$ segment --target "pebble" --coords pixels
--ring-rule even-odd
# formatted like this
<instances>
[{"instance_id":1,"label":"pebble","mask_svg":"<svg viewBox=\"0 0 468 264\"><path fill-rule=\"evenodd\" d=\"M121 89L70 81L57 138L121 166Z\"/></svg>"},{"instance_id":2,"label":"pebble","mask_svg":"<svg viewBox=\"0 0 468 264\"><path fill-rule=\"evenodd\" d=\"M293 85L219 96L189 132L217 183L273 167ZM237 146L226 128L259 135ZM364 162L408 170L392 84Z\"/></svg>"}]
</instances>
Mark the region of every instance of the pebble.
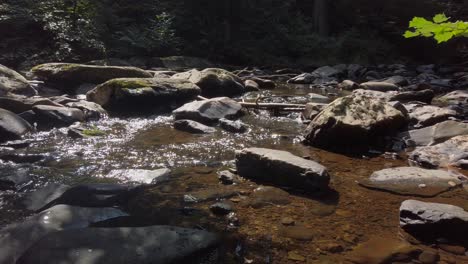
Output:
<instances>
[{"instance_id":1,"label":"pebble","mask_svg":"<svg viewBox=\"0 0 468 264\"><path fill-rule=\"evenodd\" d=\"M307 259L306 258L298 253L296 252L298 251L289 251L288 254L288 259L296 261L299 261L303 262Z\"/></svg>"},{"instance_id":2,"label":"pebble","mask_svg":"<svg viewBox=\"0 0 468 264\"><path fill-rule=\"evenodd\" d=\"M439 257L438 253L429 251L423 251L419 256L418 260L423 264L432 264L437 263L440 257Z\"/></svg>"},{"instance_id":3,"label":"pebble","mask_svg":"<svg viewBox=\"0 0 468 264\"><path fill-rule=\"evenodd\" d=\"M294 218L293 220L291 217L284 217L281 219L281 223L286 226L291 226L295 224Z\"/></svg>"}]
</instances>

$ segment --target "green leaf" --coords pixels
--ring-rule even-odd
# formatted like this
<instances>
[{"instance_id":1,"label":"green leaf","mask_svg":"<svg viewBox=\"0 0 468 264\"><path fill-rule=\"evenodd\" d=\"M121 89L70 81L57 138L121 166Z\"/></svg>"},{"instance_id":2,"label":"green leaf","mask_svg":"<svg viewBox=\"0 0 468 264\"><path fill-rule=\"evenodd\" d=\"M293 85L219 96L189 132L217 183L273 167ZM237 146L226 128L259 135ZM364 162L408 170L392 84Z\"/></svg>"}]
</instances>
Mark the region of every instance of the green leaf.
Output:
<instances>
[{"instance_id":1,"label":"green leaf","mask_svg":"<svg viewBox=\"0 0 468 264\"><path fill-rule=\"evenodd\" d=\"M438 14L433 17L433 21L436 23L442 23L447 21L450 19L444 14Z\"/></svg>"},{"instance_id":2,"label":"green leaf","mask_svg":"<svg viewBox=\"0 0 468 264\"><path fill-rule=\"evenodd\" d=\"M418 32L408 31L407 30L403 36L406 38L411 38L416 37L422 35Z\"/></svg>"}]
</instances>

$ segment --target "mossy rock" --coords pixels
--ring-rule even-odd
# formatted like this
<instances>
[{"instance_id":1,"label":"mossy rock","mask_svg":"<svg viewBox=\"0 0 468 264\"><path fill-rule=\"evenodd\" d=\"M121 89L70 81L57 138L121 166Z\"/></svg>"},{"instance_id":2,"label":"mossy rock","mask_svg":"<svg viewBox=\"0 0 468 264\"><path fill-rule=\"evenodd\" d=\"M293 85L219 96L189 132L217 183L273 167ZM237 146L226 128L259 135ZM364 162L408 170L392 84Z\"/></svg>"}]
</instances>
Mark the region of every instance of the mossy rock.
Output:
<instances>
[{"instance_id":1,"label":"mossy rock","mask_svg":"<svg viewBox=\"0 0 468 264\"><path fill-rule=\"evenodd\" d=\"M133 67L107 66L88 65L67 63L48 63L33 67L31 70L34 75L45 81L54 82L73 86L77 86L85 83L100 84L112 79L119 78L152 78L151 74L141 69Z\"/></svg>"}]
</instances>

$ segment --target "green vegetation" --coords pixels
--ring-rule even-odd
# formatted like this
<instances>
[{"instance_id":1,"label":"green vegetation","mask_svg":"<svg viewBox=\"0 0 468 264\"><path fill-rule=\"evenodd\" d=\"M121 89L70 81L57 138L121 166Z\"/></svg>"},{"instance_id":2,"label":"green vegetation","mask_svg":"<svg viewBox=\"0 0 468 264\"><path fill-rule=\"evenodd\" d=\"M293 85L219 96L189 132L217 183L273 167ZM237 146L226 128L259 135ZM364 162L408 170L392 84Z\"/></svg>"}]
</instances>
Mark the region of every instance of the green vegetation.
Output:
<instances>
[{"instance_id":1,"label":"green vegetation","mask_svg":"<svg viewBox=\"0 0 468 264\"><path fill-rule=\"evenodd\" d=\"M96 137L108 135L107 134L105 131L101 130L96 127L91 127L93 128L83 130L82 133L84 135L90 137Z\"/></svg>"},{"instance_id":2,"label":"green vegetation","mask_svg":"<svg viewBox=\"0 0 468 264\"><path fill-rule=\"evenodd\" d=\"M419 36L426 37L433 37L439 43L445 42L455 37L468 37L468 22L463 21L449 22L449 18L444 14L438 14L433 17L432 21L427 20L421 17L416 17L411 20L409 26L410 30L406 31L404 35L406 38L419 37Z\"/></svg>"}]
</instances>

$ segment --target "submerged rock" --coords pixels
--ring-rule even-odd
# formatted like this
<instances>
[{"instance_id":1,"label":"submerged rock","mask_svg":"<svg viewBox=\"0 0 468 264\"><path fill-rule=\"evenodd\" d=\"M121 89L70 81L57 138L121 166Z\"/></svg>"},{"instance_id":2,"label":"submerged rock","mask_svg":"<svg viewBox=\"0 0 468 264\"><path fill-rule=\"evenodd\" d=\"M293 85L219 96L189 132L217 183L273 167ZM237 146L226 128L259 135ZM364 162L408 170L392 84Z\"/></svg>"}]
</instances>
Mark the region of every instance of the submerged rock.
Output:
<instances>
[{"instance_id":1,"label":"submerged rock","mask_svg":"<svg viewBox=\"0 0 468 264\"><path fill-rule=\"evenodd\" d=\"M28 82L21 74L0 64L0 96L19 95L23 95L30 96L37 95L37 92Z\"/></svg>"},{"instance_id":2,"label":"submerged rock","mask_svg":"<svg viewBox=\"0 0 468 264\"><path fill-rule=\"evenodd\" d=\"M148 184L154 184L169 180L171 175L171 170L166 168L161 168L163 169L151 170L135 169L113 170L107 174L106 178L115 178L125 182L137 183Z\"/></svg>"},{"instance_id":3,"label":"submerged rock","mask_svg":"<svg viewBox=\"0 0 468 264\"><path fill-rule=\"evenodd\" d=\"M254 208L261 208L266 206L277 205L286 205L291 203L291 198L288 192L281 189L269 186L261 186L254 190L254 191L249 197L248 205Z\"/></svg>"},{"instance_id":4,"label":"submerged rock","mask_svg":"<svg viewBox=\"0 0 468 264\"><path fill-rule=\"evenodd\" d=\"M176 120L173 125L175 129L191 133L198 134L206 134L215 133L216 129L212 127L207 126L198 122L191 120L181 119L183 120Z\"/></svg>"},{"instance_id":5,"label":"submerged rock","mask_svg":"<svg viewBox=\"0 0 468 264\"><path fill-rule=\"evenodd\" d=\"M0 230L0 263L19 263L17 261L30 246L48 234L67 229L78 229L81 233L84 228L90 226L91 224L118 217L127 216L127 214L115 208L91 208L75 207L63 205L58 205L31 217L22 222L9 225ZM44 263L50 263L54 259L44 258ZM37 263L38 259L30 263Z\"/></svg>"},{"instance_id":6,"label":"submerged rock","mask_svg":"<svg viewBox=\"0 0 468 264\"><path fill-rule=\"evenodd\" d=\"M457 186L461 186L462 181L465 177L461 175L446 171L438 170L430 170L414 167L399 167L397 168L390 168L374 172L367 181L361 181L360 184L369 188L387 191L394 193L406 195L430 196L434 196Z\"/></svg>"},{"instance_id":7,"label":"submerged rock","mask_svg":"<svg viewBox=\"0 0 468 264\"><path fill-rule=\"evenodd\" d=\"M330 177L325 167L313 161L304 159L285 151L261 148L250 148L236 151L236 164L239 175L250 179L257 180L282 187L291 187L311 191L319 189L327 189Z\"/></svg>"},{"instance_id":8,"label":"submerged rock","mask_svg":"<svg viewBox=\"0 0 468 264\"><path fill-rule=\"evenodd\" d=\"M207 231L168 226L152 226L148 227L108 228L90 228L78 230L67 230L48 235L35 244L19 259L18 264L45 264L74 263L101 264L155 263L162 264L193 262L201 254L208 254L218 246L219 241L218 236Z\"/></svg>"},{"instance_id":9,"label":"submerged rock","mask_svg":"<svg viewBox=\"0 0 468 264\"><path fill-rule=\"evenodd\" d=\"M464 168L468 168L468 135L463 135L454 137L442 143L432 146L417 147L410 155L409 158L412 162L415 162L419 166L429 168L433 168L453 166L458 166Z\"/></svg>"},{"instance_id":10,"label":"submerged rock","mask_svg":"<svg viewBox=\"0 0 468 264\"><path fill-rule=\"evenodd\" d=\"M216 98L188 103L177 109L172 112L176 120L185 119L193 120L205 124L212 124L218 122L219 119L226 118L232 118L237 117L241 115L242 106L237 102L229 98L225 97Z\"/></svg>"},{"instance_id":11,"label":"submerged rock","mask_svg":"<svg viewBox=\"0 0 468 264\"><path fill-rule=\"evenodd\" d=\"M376 100L363 96L356 95L339 98L330 104L312 120L305 132L305 138L307 143L317 146L335 148L339 149L344 146L367 146L374 141L393 134L405 125L407 121L404 115L399 111L381 100Z\"/></svg>"},{"instance_id":12,"label":"submerged rock","mask_svg":"<svg viewBox=\"0 0 468 264\"><path fill-rule=\"evenodd\" d=\"M32 130L32 126L26 121L17 115L7 110L0 108L0 142L11 140L17 140L21 138L21 136Z\"/></svg>"},{"instance_id":13,"label":"submerged rock","mask_svg":"<svg viewBox=\"0 0 468 264\"><path fill-rule=\"evenodd\" d=\"M106 108L111 108L116 111L125 111L125 108L142 108L167 109L176 106L176 107L194 99L200 94L200 88L192 83L187 81L178 79L156 78L122 78L108 81L98 86L87 93L87 99L100 105Z\"/></svg>"}]
</instances>

